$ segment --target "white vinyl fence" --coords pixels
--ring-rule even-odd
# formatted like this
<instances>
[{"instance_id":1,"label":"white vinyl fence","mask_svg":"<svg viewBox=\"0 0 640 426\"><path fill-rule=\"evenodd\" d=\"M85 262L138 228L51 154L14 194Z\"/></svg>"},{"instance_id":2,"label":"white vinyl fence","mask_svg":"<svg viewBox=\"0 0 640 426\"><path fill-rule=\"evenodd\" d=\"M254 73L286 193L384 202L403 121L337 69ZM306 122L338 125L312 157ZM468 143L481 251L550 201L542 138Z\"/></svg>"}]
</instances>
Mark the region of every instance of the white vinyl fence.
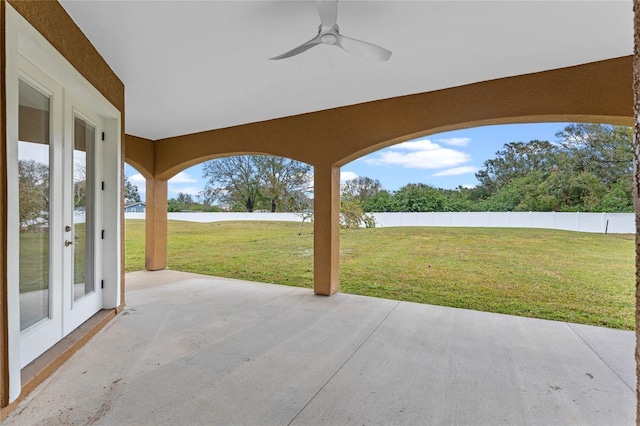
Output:
<instances>
[{"instance_id":1,"label":"white vinyl fence","mask_svg":"<svg viewBox=\"0 0 640 426\"><path fill-rule=\"evenodd\" d=\"M374 213L377 227L419 226L442 227L486 227L509 228L542 228L595 233L616 233L635 234L635 213L567 213L545 212L431 212L429 213ZM237 221L289 221L300 222L303 218L293 213L225 213L168 213L168 219L197 222ZM145 219L144 213L126 213L125 217L129 219Z\"/></svg>"},{"instance_id":2,"label":"white vinyl fence","mask_svg":"<svg viewBox=\"0 0 640 426\"><path fill-rule=\"evenodd\" d=\"M597 233L622 233L631 234L635 233L635 213L573 213L539 212L434 212L432 213L375 213L376 226L390 227L403 226L460 227L530 228L540 228Z\"/></svg>"},{"instance_id":3,"label":"white vinyl fence","mask_svg":"<svg viewBox=\"0 0 640 426\"><path fill-rule=\"evenodd\" d=\"M302 220L301 216L291 213L239 213L220 212L208 213L189 212L187 213L168 213L168 220L174 220L196 222L203 223L225 221L289 221L298 222ZM145 219L145 213L125 213L125 219Z\"/></svg>"}]
</instances>

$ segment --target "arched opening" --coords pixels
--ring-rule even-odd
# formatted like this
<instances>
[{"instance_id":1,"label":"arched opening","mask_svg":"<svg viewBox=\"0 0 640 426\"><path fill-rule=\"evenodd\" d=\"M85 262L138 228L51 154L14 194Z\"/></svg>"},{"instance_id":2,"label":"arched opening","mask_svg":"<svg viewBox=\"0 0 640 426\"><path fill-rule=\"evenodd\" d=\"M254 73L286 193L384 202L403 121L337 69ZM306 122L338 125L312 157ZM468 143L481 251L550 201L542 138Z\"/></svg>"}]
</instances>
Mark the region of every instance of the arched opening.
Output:
<instances>
[{"instance_id":1,"label":"arched opening","mask_svg":"<svg viewBox=\"0 0 640 426\"><path fill-rule=\"evenodd\" d=\"M132 272L144 269L145 261L144 255L146 234L145 229L146 195L146 178L135 166L129 163L125 163L123 190L124 191L125 237L125 272Z\"/></svg>"},{"instance_id":2,"label":"arched opening","mask_svg":"<svg viewBox=\"0 0 640 426\"><path fill-rule=\"evenodd\" d=\"M166 209L167 221L167 269L280 284L308 287L313 285L313 167L301 162L285 158L259 154L244 154L224 157L216 156L178 172L168 180Z\"/></svg>"},{"instance_id":3,"label":"arched opening","mask_svg":"<svg viewBox=\"0 0 640 426\"><path fill-rule=\"evenodd\" d=\"M546 123L535 125L491 126L438 134L393 146L361 158L342 167L343 176L353 178L342 186L343 206L354 199L360 204L362 214L377 219L377 229L350 230L341 234L341 289L345 292L425 303L628 329L634 328L634 272L632 177L633 152L631 128L572 123ZM357 224L364 228L364 219Z\"/></svg>"}]
</instances>

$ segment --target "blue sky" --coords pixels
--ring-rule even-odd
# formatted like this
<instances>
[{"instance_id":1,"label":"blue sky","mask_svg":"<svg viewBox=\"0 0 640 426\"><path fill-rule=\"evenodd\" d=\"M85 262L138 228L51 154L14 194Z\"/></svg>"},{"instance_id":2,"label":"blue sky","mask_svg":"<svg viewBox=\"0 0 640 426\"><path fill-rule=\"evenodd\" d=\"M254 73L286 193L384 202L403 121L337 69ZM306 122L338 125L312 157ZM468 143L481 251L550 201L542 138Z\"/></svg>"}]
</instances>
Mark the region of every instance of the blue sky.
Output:
<instances>
[{"instance_id":1,"label":"blue sky","mask_svg":"<svg viewBox=\"0 0 640 426\"><path fill-rule=\"evenodd\" d=\"M556 141L556 133L566 127L567 123L542 123L538 124L523 124L486 126L437 134L389 147L356 160L342 167L340 179L345 180L359 176L365 176L379 180L384 188L393 191L408 183L425 183L436 187L449 189L461 186L474 186L478 183L474 174L481 168L486 160L495 157L495 152L501 149L506 143L520 141L527 142L534 139ZM202 165L196 165L179 173L169 181L169 198L176 197L180 191L196 196L204 187L205 181L202 177ZM127 165L125 173L133 184L137 185L143 200L145 190L144 179L136 170Z\"/></svg>"}]
</instances>

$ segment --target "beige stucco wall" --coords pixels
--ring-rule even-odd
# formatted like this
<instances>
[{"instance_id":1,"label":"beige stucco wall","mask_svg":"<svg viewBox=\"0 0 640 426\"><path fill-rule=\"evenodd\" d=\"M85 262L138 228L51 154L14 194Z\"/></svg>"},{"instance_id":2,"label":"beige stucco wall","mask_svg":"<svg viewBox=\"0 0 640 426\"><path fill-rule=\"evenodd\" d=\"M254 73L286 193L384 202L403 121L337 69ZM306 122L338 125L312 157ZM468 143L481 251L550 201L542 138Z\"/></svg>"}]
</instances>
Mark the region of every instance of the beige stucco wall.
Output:
<instances>
[{"instance_id":1,"label":"beige stucco wall","mask_svg":"<svg viewBox=\"0 0 640 426\"><path fill-rule=\"evenodd\" d=\"M185 168L216 157L243 154L269 154L303 161L314 167L314 205L314 292L329 295L338 291L339 245L339 182L335 181L341 166L359 157L385 147L418 137L449 130L494 124L559 121L578 121L629 125L633 124L632 57L628 56L577 66L482 82L448 89L382 100L255 123L152 141L129 137L133 146L126 152L127 162L139 165L156 179L149 188L155 188ZM146 269L156 270L166 268L166 193L147 191L147 222L163 219L152 226L147 223Z\"/></svg>"},{"instance_id":2,"label":"beige stucco wall","mask_svg":"<svg viewBox=\"0 0 640 426\"><path fill-rule=\"evenodd\" d=\"M483 82L437 91L382 100L361 104L155 141L155 177L168 179L183 169L216 156L250 153L265 153L296 159L315 166L341 166L359 157L387 146L417 137L449 130L492 124L556 121L581 121L628 125L633 124L632 56L555 70Z\"/></svg>"},{"instance_id":3,"label":"beige stucco wall","mask_svg":"<svg viewBox=\"0 0 640 426\"><path fill-rule=\"evenodd\" d=\"M152 178L154 174L154 165L155 159L154 142L150 140L126 134L125 161L131 165L147 179Z\"/></svg>"}]
</instances>

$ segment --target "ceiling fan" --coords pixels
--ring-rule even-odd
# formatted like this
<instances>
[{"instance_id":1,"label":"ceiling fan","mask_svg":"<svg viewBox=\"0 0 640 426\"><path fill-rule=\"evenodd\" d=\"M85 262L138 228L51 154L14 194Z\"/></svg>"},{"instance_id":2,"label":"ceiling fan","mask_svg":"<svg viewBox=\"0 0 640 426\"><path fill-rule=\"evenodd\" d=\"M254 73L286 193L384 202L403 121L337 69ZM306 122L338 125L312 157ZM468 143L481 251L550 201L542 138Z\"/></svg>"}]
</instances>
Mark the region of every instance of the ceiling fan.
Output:
<instances>
[{"instance_id":1,"label":"ceiling fan","mask_svg":"<svg viewBox=\"0 0 640 426\"><path fill-rule=\"evenodd\" d=\"M337 46L350 53L361 58L374 61L387 61L390 57L392 52L379 46L366 42L354 39L341 35L337 23L337 0L317 0L317 5L321 23L318 30L318 34L314 38L303 44L281 55L269 59L278 60L297 55L311 48L320 44L333 45Z\"/></svg>"}]
</instances>

